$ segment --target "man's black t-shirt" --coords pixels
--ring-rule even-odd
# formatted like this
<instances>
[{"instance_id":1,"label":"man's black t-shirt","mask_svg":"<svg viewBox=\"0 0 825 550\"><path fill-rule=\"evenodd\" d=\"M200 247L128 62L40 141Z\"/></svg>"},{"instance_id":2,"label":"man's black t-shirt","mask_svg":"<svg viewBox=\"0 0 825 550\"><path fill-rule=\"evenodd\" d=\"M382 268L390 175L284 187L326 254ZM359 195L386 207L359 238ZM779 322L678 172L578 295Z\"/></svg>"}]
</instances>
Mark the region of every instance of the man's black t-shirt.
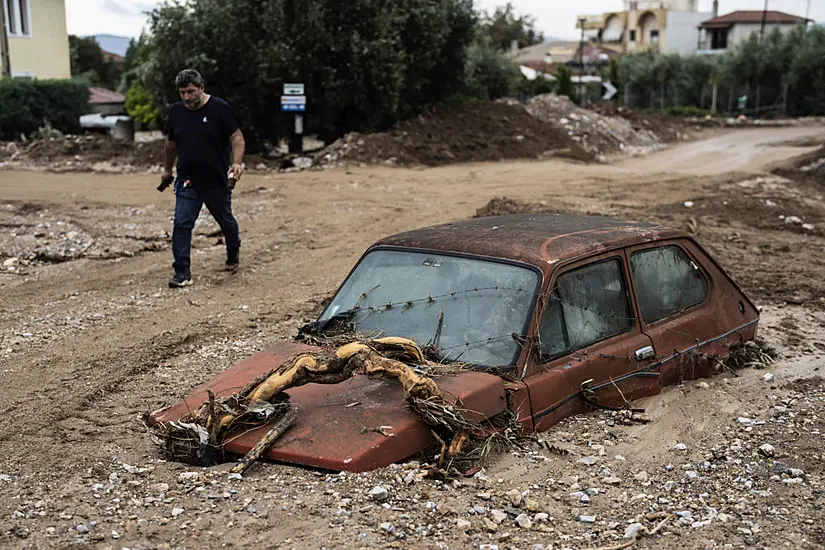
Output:
<instances>
[{"instance_id":1,"label":"man's black t-shirt","mask_svg":"<svg viewBox=\"0 0 825 550\"><path fill-rule=\"evenodd\" d=\"M211 95L207 103L197 110L190 110L180 101L173 104L170 108L168 122L168 139L176 144L178 160L177 165L177 178L183 180L190 180L193 187L212 188L226 185L230 161L230 153L231 149L229 137L239 128L238 118L228 103L222 99Z\"/></svg>"}]
</instances>

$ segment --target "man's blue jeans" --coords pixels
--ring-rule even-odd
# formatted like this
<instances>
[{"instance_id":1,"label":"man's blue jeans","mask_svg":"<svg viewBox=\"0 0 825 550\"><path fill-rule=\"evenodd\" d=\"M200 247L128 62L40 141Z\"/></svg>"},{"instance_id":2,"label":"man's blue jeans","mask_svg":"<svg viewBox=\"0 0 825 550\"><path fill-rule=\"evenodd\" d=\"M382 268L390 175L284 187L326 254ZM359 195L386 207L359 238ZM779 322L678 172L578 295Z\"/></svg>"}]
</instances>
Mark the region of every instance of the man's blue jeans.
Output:
<instances>
[{"instance_id":1,"label":"man's blue jeans","mask_svg":"<svg viewBox=\"0 0 825 550\"><path fill-rule=\"evenodd\" d=\"M176 271L189 269L192 230L204 204L221 229L226 245L228 263L237 263L240 245L239 227L231 208L231 191L225 187L205 189L196 189L192 187L183 187L183 182L175 181L176 202L172 246L174 261L173 265Z\"/></svg>"}]
</instances>

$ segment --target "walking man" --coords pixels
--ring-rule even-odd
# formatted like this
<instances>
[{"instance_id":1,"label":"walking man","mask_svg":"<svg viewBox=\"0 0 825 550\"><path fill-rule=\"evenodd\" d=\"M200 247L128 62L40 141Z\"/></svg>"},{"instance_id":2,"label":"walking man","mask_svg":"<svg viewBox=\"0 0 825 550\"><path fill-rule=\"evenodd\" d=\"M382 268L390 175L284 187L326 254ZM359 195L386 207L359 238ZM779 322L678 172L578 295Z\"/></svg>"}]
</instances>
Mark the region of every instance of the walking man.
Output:
<instances>
[{"instance_id":1,"label":"walking man","mask_svg":"<svg viewBox=\"0 0 825 550\"><path fill-rule=\"evenodd\" d=\"M231 208L232 189L243 173L244 138L239 126L239 120L228 103L221 98L205 93L202 76L194 69L185 69L177 75L175 82L181 101L174 103L169 110L163 180L171 181L173 167L177 158L177 174L173 184L176 201L172 242L174 275L169 281L169 287L176 288L191 285L190 256L192 230L204 204L221 229L226 245L226 270L233 272L238 270L240 244L239 227Z\"/></svg>"}]
</instances>

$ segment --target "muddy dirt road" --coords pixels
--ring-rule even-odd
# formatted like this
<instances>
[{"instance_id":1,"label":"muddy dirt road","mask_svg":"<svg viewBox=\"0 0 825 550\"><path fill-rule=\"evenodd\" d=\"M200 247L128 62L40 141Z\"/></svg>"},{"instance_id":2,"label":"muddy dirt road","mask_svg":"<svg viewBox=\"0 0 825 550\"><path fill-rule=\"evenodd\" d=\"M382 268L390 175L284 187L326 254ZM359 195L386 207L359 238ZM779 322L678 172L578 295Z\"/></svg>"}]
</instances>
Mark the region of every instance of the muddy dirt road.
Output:
<instances>
[{"instance_id":1,"label":"muddy dirt road","mask_svg":"<svg viewBox=\"0 0 825 550\"><path fill-rule=\"evenodd\" d=\"M487 544L505 548L588 548L621 543L627 526L638 521L651 529L669 513L682 512L653 538L639 538L640 548L823 547L825 388L821 379L825 338L825 207L822 178L805 176L792 159L815 151L825 139L825 128L740 129L606 166L558 160L465 165L426 169L361 168L281 174L247 174L233 198L242 233L242 271L233 275L222 272L223 248L215 223L203 212L193 241L193 288L175 291L165 288L171 269L170 237L173 194L156 192L156 176L0 172L0 508L0 546L8 548L91 546L97 548L338 548L342 547L475 548ZM763 382L764 371L749 370L675 388L643 403L655 420L647 426L625 426L605 413L567 420L545 436L572 450L567 457L545 451L497 456L479 476L449 483L417 479L414 464L363 475L340 475L258 463L243 480L213 481L202 470L161 461L141 423L141 414L171 403L197 385L276 339L291 337L341 281L366 246L386 234L471 216L491 199L502 195L542 204L549 209L619 215L668 222L693 231L763 309L762 335L784 355L770 370L776 381ZM377 484L389 489L387 507L371 501L367 493ZM515 511L532 518L528 527L514 523ZM772 458L757 451L766 442L776 447ZM673 452L675 443L686 443L687 452ZM576 462L592 454L595 466Z\"/></svg>"}]
</instances>

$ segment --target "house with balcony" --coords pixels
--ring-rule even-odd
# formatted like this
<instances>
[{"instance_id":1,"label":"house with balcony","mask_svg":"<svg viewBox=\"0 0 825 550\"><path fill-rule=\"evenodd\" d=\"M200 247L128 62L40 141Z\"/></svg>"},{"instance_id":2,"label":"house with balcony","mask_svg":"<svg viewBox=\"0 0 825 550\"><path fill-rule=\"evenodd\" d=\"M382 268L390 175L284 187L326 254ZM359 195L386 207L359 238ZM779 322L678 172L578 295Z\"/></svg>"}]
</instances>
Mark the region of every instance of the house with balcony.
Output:
<instances>
[{"instance_id":1,"label":"house with balcony","mask_svg":"<svg viewBox=\"0 0 825 550\"><path fill-rule=\"evenodd\" d=\"M698 11L698 0L624 0L624 10L599 14L578 16L577 28L583 29L586 40L596 43L600 48L623 54L636 52L653 51L667 53L692 53L696 51L695 28L704 21L712 17L712 13Z\"/></svg>"},{"instance_id":2,"label":"house with balcony","mask_svg":"<svg viewBox=\"0 0 825 550\"><path fill-rule=\"evenodd\" d=\"M807 24L808 20L802 17L778 11L746 10L739 10L703 21L698 27L698 54L722 54L732 47L748 39L753 32L761 33L764 25L764 30L766 34L777 28L782 32L788 32L800 24Z\"/></svg>"},{"instance_id":3,"label":"house with balcony","mask_svg":"<svg viewBox=\"0 0 825 550\"><path fill-rule=\"evenodd\" d=\"M0 40L0 76L22 77L43 79L52 78L71 78L69 44L66 22L66 13L64 0L2 0L3 34Z\"/></svg>"}]
</instances>

